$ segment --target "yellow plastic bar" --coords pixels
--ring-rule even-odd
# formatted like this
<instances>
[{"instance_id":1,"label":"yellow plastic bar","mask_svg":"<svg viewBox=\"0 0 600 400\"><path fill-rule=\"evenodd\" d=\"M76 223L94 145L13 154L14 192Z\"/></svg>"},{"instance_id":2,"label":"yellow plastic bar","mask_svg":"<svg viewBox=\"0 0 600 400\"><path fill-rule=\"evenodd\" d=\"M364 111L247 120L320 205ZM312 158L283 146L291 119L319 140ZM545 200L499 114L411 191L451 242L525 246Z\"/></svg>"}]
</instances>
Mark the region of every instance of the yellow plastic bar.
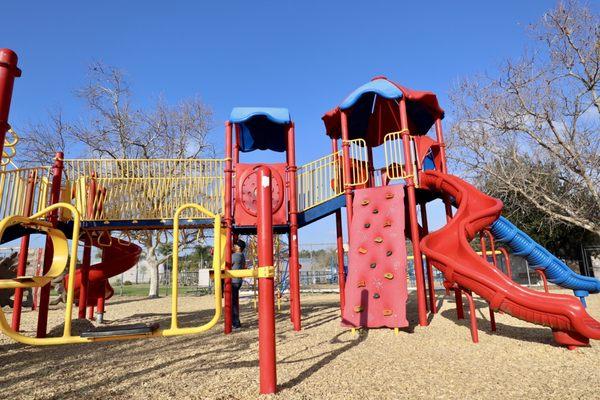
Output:
<instances>
[{"instance_id":1,"label":"yellow plastic bar","mask_svg":"<svg viewBox=\"0 0 600 400\"><path fill-rule=\"evenodd\" d=\"M362 138L345 141L342 142L350 144L350 151L351 171L348 170L350 181L347 185L350 186L359 186L367 183L369 178L368 167L368 161L369 161L366 141Z\"/></svg>"},{"instance_id":2,"label":"yellow plastic bar","mask_svg":"<svg viewBox=\"0 0 600 400\"><path fill-rule=\"evenodd\" d=\"M102 212L91 216L87 215L84 202L79 201L78 208L84 220L122 220L167 219L171 218L179 205L192 203L201 205L215 214L222 212L224 204L224 174L225 160L221 159L125 159L117 160L95 159L85 160L65 160L65 174L69 181L77 181L83 178L88 186L94 173L97 186L106 189ZM78 185L79 197L86 194L87 186ZM198 214L189 214L197 210L189 209L186 217L195 219ZM97 203L104 194L98 193L96 198L88 200Z\"/></svg>"},{"instance_id":3,"label":"yellow plastic bar","mask_svg":"<svg viewBox=\"0 0 600 400\"><path fill-rule=\"evenodd\" d=\"M51 345L88 342L91 340L77 336L71 336L72 314L74 299L74 290L77 256L78 242L80 227L80 219L79 214L75 207L67 203L57 203L40 211L28 218L20 217L19 218L28 220L20 223L26 223L35 228L44 231L51 236L51 225L38 219L55 210L62 209L69 210L72 214L74 220L70 254L68 275L69 274L64 326L62 336L54 338L39 338L29 337L16 332L10 327L2 310L0 308L0 330L9 337L19 342L31 345ZM54 255L60 262L54 260L49 272L46 276L57 273L60 270L59 276L63 272L66 265L66 260L68 256L68 247L65 249L62 245L54 249ZM10 223L15 221L14 216L0 222L0 237L4 230ZM65 244L67 241L63 233L62 238L57 239L56 244ZM36 286L44 286L40 282ZM61 263L62 269L59 268Z\"/></svg>"},{"instance_id":4,"label":"yellow plastic bar","mask_svg":"<svg viewBox=\"0 0 600 400\"><path fill-rule=\"evenodd\" d=\"M297 173L298 202L299 210L302 211L315 207L343 193L343 188L340 182L340 158L341 152L339 151L323 157L299 167Z\"/></svg>"},{"instance_id":5,"label":"yellow plastic bar","mask_svg":"<svg viewBox=\"0 0 600 400\"><path fill-rule=\"evenodd\" d=\"M198 204L189 203L183 205L178 208L174 216L173 231L172 281L171 325L171 327L158 333L163 336L172 336L201 333L213 327L218 321L222 313L221 284L222 254L222 250L221 218L219 214L214 214L205 208ZM179 247L179 223L181 215L183 211L190 208L194 209L214 219L214 240L213 263L213 273L215 281L214 297L215 305L215 313L210 321L200 326L193 327L179 328L178 323L178 277L179 267L178 263L179 259L178 253Z\"/></svg>"}]
</instances>

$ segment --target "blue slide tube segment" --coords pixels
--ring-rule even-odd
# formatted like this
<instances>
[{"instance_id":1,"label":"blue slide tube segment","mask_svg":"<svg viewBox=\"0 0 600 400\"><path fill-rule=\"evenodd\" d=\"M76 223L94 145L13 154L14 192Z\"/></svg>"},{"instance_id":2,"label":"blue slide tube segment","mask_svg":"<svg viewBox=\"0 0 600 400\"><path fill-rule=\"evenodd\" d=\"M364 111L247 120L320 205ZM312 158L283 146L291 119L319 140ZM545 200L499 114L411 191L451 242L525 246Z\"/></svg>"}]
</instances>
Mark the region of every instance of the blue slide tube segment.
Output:
<instances>
[{"instance_id":1,"label":"blue slide tube segment","mask_svg":"<svg viewBox=\"0 0 600 400\"><path fill-rule=\"evenodd\" d=\"M564 263L535 241L504 217L500 217L491 227L491 232L496 240L506 244L511 250L516 255L522 256L526 258L530 267L534 269L543 270L549 281L559 286L573 290L575 295L580 298L585 305L585 297L592 293L600 293L600 280L578 274L573 271Z\"/></svg>"}]
</instances>

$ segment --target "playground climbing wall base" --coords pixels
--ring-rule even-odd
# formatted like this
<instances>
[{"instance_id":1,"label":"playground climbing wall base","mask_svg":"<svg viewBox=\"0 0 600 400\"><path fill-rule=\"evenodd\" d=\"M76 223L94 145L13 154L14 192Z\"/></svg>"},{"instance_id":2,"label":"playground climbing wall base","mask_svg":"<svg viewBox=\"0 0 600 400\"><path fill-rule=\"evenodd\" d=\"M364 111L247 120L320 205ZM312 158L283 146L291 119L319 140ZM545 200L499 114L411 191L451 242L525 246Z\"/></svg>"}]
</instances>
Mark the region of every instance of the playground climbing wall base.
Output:
<instances>
[{"instance_id":1,"label":"playground climbing wall base","mask_svg":"<svg viewBox=\"0 0 600 400\"><path fill-rule=\"evenodd\" d=\"M349 258L349 267L345 292L344 323L357 327L375 328L380 327L398 328L408 326L406 315L407 290L404 197L404 185L395 185L356 190L353 205L353 217L350 229Z\"/></svg>"}]
</instances>

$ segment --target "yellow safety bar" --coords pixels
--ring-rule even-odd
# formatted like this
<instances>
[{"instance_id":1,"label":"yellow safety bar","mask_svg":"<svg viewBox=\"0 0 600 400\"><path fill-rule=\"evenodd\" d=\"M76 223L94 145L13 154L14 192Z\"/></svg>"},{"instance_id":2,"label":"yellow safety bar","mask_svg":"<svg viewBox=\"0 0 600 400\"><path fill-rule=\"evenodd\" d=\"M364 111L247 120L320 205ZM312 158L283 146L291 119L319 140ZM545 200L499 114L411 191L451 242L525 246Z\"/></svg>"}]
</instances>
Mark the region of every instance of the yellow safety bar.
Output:
<instances>
[{"instance_id":1,"label":"yellow safety bar","mask_svg":"<svg viewBox=\"0 0 600 400\"><path fill-rule=\"evenodd\" d=\"M173 244L172 267L172 294L171 327L159 333L163 336L170 336L201 333L213 327L218 321L222 313L221 284L221 273L224 266L224 240L221 230L221 218L219 214L214 214L199 204L189 203L181 206L175 212L173 223ZM215 310L213 317L210 321L200 326L181 328L178 325L178 275L179 267L178 263L179 259L178 253L179 247L179 223L182 212L187 209L194 209L205 215L214 219L214 240L213 263L213 272L215 280L214 292Z\"/></svg>"},{"instance_id":2,"label":"yellow safety bar","mask_svg":"<svg viewBox=\"0 0 600 400\"><path fill-rule=\"evenodd\" d=\"M39 219L50 212L59 209L66 209L70 211L73 217L73 228L68 275L68 286L63 333L62 337L46 338L35 338L26 336L14 331L8 323L2 310L0 308L0 330L9 337L18 342L31 345L50 345L74 343L84 343L92 340L71 335L72 312L74 300L74 290L79 232L80 228L80 219L79 214L75 207L66 203L56 203L29 217L8 217L0 222L0 238L8 227L20 224L46 233L51 239L54 246L54 256L52 264L47 274L42 277L24 277L13 279L0 280L0 288L35 287L41 287L49 283L49 281L61 275L66 267L69 254L68 247L68 241L62 232L54 228L48 223Z\"/></svg>"},{"instance_id":3,"label":"yellow safety bar","mask_svg":"<svg viewBox=\"0 0 600 400\"><path fill-rule=\"evenodd\" d=\"M299 210L303 211L321 204L343 193L343 186L341 180L341 152L338 151L301 166L297 171L298 205Z\"/></svg>"},{"instance_id":4,"label":"yellow safety bar","mask_svg":"<svg viewBox=\"0 0 600 400\"><path fill-rule=\"evenodd\" d=\"M365 139L361 138L343 141L343 144L349 144L349 150L351 167L351 171L343 171L347 176L348 186L359 186L368 182L369 176L367 145Z\"/></svg>"},{"instance_id":5,"label":"yellow safety bar","mask_svg":"<svg viewBox=\"0 0 600 400\"><path fill-rule=\"evenodd\" d=\"M405 163L402 139L402 135L405 130L395 132L391 132L385 135L384 140L384 151L387 177L391 180L400 179L405 179L409 177L405 170Z\"/></svg>"}]
</instances>

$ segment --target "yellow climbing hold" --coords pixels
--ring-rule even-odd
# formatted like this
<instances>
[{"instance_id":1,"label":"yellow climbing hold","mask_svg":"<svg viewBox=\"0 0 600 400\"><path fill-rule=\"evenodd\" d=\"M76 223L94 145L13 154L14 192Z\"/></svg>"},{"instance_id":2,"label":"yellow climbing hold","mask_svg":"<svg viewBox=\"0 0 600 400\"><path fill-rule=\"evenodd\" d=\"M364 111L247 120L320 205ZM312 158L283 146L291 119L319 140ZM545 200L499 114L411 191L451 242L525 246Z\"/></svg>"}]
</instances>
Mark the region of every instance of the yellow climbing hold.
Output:
<instances>
[{"instance_id":1,"label":"yellow climbing hold","mask_svg":"<svg viewBox=\"0 0 600 400\"><path fill-rule=\"evenodd\" d=\"M394 278L394 275L391 273L385 273L384 276L386 279L390 280Z\"/></svg>"},{"instance_id":2,"label":"yellow climbing hold","mask_svg":"<svg viewBox=\"0 0 600 400\"><path fill-rule=\"evenodd\" d=\"M377 237L373 240L377 243L381 243L383 242L383 238L379 237Z\"/></svg>"},{"instance_id":3,"label":"yellow climbing hold","mask_svg":"<svg viewBox=\"0 0 600 400\"><path fill-rule=\"evenodd\" d=\"M363 307L359 305L360 306L355 306L354 308L354 312L359 313L363 311Z\"/></svg>"},{"instance_id":4,"label":"yellow climbing hold","mask_svg":"<svg viewBox=\"0 0 600 400\"><path fill-rule=\"evenodd\" d=\"M391 316L393 312L392 311L392 310L387 309L383 311L383 315L386 316Z\"/></svg>"},{"instance_id":5,"label":"yellow climbing hold","mask_svg":"<svg viewBox=\"0 0 600 400\"><path fill-rule=\"evenodd\" d=\"M359 253L364 254L368 253L367 252L367 249L366 249L362 247L361 247L358 249Z\"/></svg>"},{"instance_id":6,"label":"yellow climbing hold","mask_svg":"<svg viewBox=\"0 0 600 400\"><path fill-rule=\"evenodd\" d=\"M369 204L371 202L368 200L363 200L361 203L362 206L365 206Z\"/></svg>"}]
</instances>

